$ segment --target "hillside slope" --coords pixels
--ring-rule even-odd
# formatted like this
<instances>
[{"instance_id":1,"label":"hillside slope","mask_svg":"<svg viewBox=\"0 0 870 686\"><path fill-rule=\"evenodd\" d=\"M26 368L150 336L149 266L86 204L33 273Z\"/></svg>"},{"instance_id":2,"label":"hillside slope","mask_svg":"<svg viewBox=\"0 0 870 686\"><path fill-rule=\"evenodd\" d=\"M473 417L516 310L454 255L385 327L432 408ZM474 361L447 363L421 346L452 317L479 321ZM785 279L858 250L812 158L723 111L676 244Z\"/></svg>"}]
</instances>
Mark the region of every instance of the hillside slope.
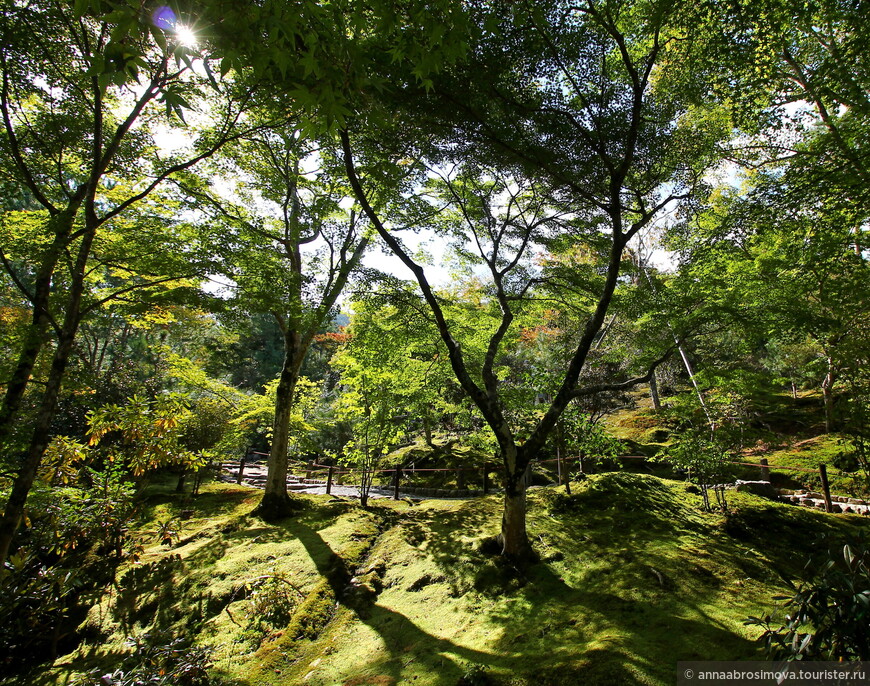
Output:
<instances>
[{"instance_id":1,"label":"hillside slope","mask_svg":"<svg viewBox=\"0 0 870 686\"><path fill-rule=\"evenodd\" d=\"M303 496L304 507L295 518L271 526L248 516L259 493L239 487L214 484L195 504L194 515L173 547L150 545L140 563L120 572L116 589L91 611L83 631L88 641L33 683L70 683L83 669L112 672L124 651L124 638L147 632L189 637L211 653L212 673L226 684L253 685L524 684L673 684L677 659L749 659L759 657L755 629L742 626L746 616L774 609L772 597L786 590L780 574L795 576L820 539L828 545L866 529L865 519L849 515L828 515L735 493L729 515L704 513L685 483L626 473L606 473L574 485L575 495L566 497L561 489L541 488L530 492L529 532L543 561L521 574L481 551L485 539L496 532L501 503L496 496L466 501L376 502L367 511L354 502L337 502L326 496ZM151 522L174 513L179 505L168 494L153 501Z\"/></svg>"}]
</instances>

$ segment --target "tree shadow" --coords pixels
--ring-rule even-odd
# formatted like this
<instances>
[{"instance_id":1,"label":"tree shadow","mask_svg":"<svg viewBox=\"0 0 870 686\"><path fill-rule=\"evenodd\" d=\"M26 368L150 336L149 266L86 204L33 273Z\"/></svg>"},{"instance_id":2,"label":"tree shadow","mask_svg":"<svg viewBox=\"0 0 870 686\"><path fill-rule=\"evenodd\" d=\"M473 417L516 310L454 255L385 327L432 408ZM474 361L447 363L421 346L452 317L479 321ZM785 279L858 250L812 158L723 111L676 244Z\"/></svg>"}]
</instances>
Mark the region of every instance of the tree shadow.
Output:
<instances>
[{"instance_id":1,"label":"tree shadow","mask_svg":"<svg viewBox=\"0 0 870 686\"><path fill-rule=\"evenodd\" d=\"M396 680L402 677L401 661L410 644L428 654L447 654L442 683L454 684L464 671L462 661L528 677L530 683L645 683L650 679L671 682L679 659L748 659L759 656L756 645L732 621L723 621L706 610L709 598L729 592L719 566L765 582L778 581L778 574L760 561L746 557L745 547L716 532L712 537L710 520L676 501L670 487L652 479L634 476L578 498L576 509L560 516L563 526L538 526L538 520L554 517L549 496L539 498L530 511L529 531L545 561L524 572L516 570L481 552L474 542L497 530L500 504L496 498L467 502L450 511L421 509L404 515L397 526L405 543L423 552L439 570L438 582L447 582L456 597L470 592L482 596L486 621L498 627L486 649L472 649L432 635L406 617L379 603L362 620L379 632L391 656L379 662ZM589 573L566 576L566 569L589 567ZM397 633L406 638L403 645L391 645L388 640ZM317 549L317 541L309 538L305 549ZM676 541L685 540L691 549L684 552Z\"/></svg>"},{"instance_id":2,"label":"tree shadow","mask_svg":"<svg viewBox=\"0 0 870 686\"><path fill-rule=\"evenodd\" d=\"M402 683L403 667L409 656L416 657L422 652L437 657L439 664L439 684L455 684L466 668L462 661L474 664L494 666L504 666L505 661L511 661L509 656L476 650L426 632L409 618L382 604L376 603L374 597L362 597L353 594L353 587L349 585L354 573L353 567L332 549L316 530L301 526L297 534L310 557L315 563L321 576L326 579L339 604L352 613L355 618L378 633L389 654L389 658L375 663L398 683ZM395 642L395 636L401 636L401 642Z\"/></svg>"},{"instance_id":3,"label":"tree shadow","mask_svg":"<svg viewBox=\"0 0 870 686\"><path fill-rule=\"evenodd\" d=\"M282 667L281 650L297 655L325 650L334 639L356 622L375 633L384 652L361 661L345 684L407 683L410 675L426 671L430 683L454 686L478 664L498 682L513 673L512 685L672 683L678 660L757 659L757 647L720 610L730 599L747 604L735 579L754 589L779 585L779 576L799 569L804 561L793 550L806 549L808 537L839 535L843 527L830 516L815 512L782 510L787 506L755 504L728 515L699 513L683 485L666 484L648 477L620 474L596 478L601 483L568 499L551 489L530 495L529 532L544 562L520 571L481 551L479 543L498 529L502 501L496 496L457 503L449 509L421 506L399 511L389 504L363 509L357 504L319 502L280 522L233 529L191 551L184 560L196 569L211 567L232 544L298 540L316 570L329 610L337 620L306 643L287 633L269 646L276 665ZM425 563L399 570L388 566L381 574L402 584L398 592L416 591L415 584L445 583L465 614L472 602L491 636L466 640L434 620L394 602L380 588L364 589L357 580L372 563L372 548L379 544L386 564L398 566L413 556ZM350 535L346 526L338 536L325 531L347 514L367 522ZM144 598L165 571L155 569L130 587ZM146 603L135 610L145 619L161 626L174 621ZM307 684L331 683L314 673ZM365 680L377 670L387 681ZM229 680L243 686L261 681ZM437 575L438 579L415 578L421 574ZM263 665L271 666L265 652Z\"/></svg>"},{"instance_id":4,"label":"tree shadow","mask_svg":"<svg viewBox=\"0 0 870 686\"><path fill-rule=\"evenodd\" d=\"M755 654L754 644L704 611L701 605L679 595L681 591L671 580L680 574L679 562L650 553L642 564L620 570L617 592L598 590L601 585L592 583L588 589L573 587L550 563L537 564L513 585L504 586L505 575L498 576L496 583L485 589L484 596L492 601L485 611L488 621L499 627L487 649L472 648L428 632L409 617L370 597L363 602L347 594L353 572L313 528L301 528L296 534L343 606L358 620L377 633L387 654L367 664L370 672L373 668L401 684L412 662L425 665L438 684L453 685L475 664L494 674L515 674L518 683L553 684L580 684L647 683L650 677L668 683L676 672L676 659L745 659ZM480 579L480 569L488 559L456 534L460 527L477 531L492 524L492 506L468 504L448 512L420 510L403 518L399 526L409 545L422 545L453 588L463 591ZM712 590L702 577L690 598ZM660 627L664 638L655 640L656 626ZM640 595L626 592L636 586ZM611 636L601 644L601 635Z\"/></svg>"}]
</instances>

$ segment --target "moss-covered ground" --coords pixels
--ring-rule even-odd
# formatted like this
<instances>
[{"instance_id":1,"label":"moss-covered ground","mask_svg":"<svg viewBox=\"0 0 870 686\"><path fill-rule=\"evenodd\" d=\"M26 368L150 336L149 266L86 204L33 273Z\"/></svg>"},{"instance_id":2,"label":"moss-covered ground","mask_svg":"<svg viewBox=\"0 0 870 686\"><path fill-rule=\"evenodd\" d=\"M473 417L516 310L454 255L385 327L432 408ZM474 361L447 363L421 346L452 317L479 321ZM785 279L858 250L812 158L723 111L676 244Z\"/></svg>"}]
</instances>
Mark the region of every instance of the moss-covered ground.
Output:
<instances>
[{"instance_id":1,"label":"moss-covered ground","mask_svg":"<svg viewBox=\"0 0 870 686\"><path fill-rule=\"evenodd\" d=\"M574 484L572 497L561 488L532 489L529 496L529 533L542 561L521 572L484 552L486 539L496 532L501 506L498 496L462 501L374 501L369 509L325 496L297 496L304 505L295 517L270 525L250 516L261 492L237 486L211 484L193 501L160 490L151 494L139 531L146 543L141 560L120 570L115 587L92 610L82 630L85 642L31 684L69 684L83 669L114 669L127 637L160 630L189 638L211 651L212 673L226 683L248 686L520 684L673 684L677 660L759 658L756 628L743 626L746 616L775 610L772 597L786 591L782 576L794 577L812 551L864 530L866 520L853 515L831 515L767 501L747 494L733 494L729 514L705 513L686 483L615 471ZM184 509L188 517L167 546L157 540L161 522L180 516Z\"/></svg>"},{"instance_id":2,"label":"moss-covered ground","mask_svg":"<svg viewBox=\"0 0 870 686\"><path fill-rule=\"evenodd\" d=\"M836 494L864 497L870 496L870 481L855 457L853 447L847 436L837 432L825 433L824 414L820 393L805 391L794 397L788 393L766 393L748 403L749 420L743 425L743 442L746 448L736 460L757 465L762 458L766 458L770 467L771 481L779 488L821 490L820 465L826 465L831 491ZM624 442L628 452L659 459L651 465L656 474L669 474L665 456L678 431L679 419L666 408L658 413L654 411L648 399L641 392L633 395L631 405L604 418L609 432ZM760 479L760 467L735 467L735 477L746 479Z\"/></svg>"}]
</instances>

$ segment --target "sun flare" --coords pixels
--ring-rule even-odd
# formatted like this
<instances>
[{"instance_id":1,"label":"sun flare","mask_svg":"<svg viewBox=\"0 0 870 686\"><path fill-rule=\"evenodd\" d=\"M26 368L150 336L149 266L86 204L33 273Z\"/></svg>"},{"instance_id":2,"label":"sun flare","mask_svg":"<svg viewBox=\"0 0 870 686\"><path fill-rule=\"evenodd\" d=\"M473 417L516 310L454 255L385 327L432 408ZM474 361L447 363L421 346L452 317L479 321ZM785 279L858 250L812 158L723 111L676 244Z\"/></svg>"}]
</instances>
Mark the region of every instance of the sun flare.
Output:
<instances>
[{"instance_id":1,"label":"sun flare","mask_svg":"<svg viewBox=\"0 0 870 686\"><path fill-rule=\"evenodd\" d=\"M174 29L176 38L181 45L191 48L196 46L197 42L197 36L191 27L177 22Z\"/></svg>"}]
</instances>

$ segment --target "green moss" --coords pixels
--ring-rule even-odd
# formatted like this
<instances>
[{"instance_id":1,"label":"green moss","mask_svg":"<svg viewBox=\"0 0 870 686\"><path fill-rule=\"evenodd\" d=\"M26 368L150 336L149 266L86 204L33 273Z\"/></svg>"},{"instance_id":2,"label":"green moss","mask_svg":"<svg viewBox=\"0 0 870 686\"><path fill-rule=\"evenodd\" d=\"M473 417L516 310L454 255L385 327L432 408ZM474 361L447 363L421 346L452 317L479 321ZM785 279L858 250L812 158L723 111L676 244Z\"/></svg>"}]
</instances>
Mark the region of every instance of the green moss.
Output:
<instances>
[{"instance_id":1,"label":"green moss","mask_svg":"<svg viewBox=\"0 0 870 686\"><path fill-rule=\"evenodd\" d=\"M430 501L414 506L402 502L376 501L371 508L332 503L326 496L303 497L307 505L296 517L271 525L246 515L257 492L228 490L227 502L211 501L218 515L172 549L151 545L140 564L121 571L119 589L96 605L89 618L93 643L62 659L79 670L96 664L110 672L126 635L160 626L179 634L196 636L196 644L211 649L215 673L238 685L417 684L454 686L459 683L520 684L670 684L679 659L751 659L759 657L755 630L742 625L744 617L773 610L772 597L786 590L781 577L797 573L817 538L832 541L854 534L866 525L860 517L829 515L767 501L743 493L731 495L733 510L727 514L701 512L699 496L688 491L685 483L625 472L600 474L574 484L572 497L560 489L542 488L529 491L528 533L543 561L522 572L485 553L481 542L497 533L502 503L496 496L466 501ZM298 601L285 627L261 627L251 615L250 582L264 575L281 575L298 590ZM56 669L42 683L62 683L69 670Z\"/></svg>"},{"instance_id":2,"label":"green moss","mask_svg":"<svg viewBox=\"0 0 870 686\"><path fill-rule=\"evenodd\" d=\"M847 437L837 434L823 434L818 436L789 441L781 447L765 450L761 456L768 458L774 483L782 487L818 490L822 487L819 472L819 464L826 465L831 490L835 493L862 496L870 494L867 478L852 457L853 449Z\"/></svg>"}]
</instances>

